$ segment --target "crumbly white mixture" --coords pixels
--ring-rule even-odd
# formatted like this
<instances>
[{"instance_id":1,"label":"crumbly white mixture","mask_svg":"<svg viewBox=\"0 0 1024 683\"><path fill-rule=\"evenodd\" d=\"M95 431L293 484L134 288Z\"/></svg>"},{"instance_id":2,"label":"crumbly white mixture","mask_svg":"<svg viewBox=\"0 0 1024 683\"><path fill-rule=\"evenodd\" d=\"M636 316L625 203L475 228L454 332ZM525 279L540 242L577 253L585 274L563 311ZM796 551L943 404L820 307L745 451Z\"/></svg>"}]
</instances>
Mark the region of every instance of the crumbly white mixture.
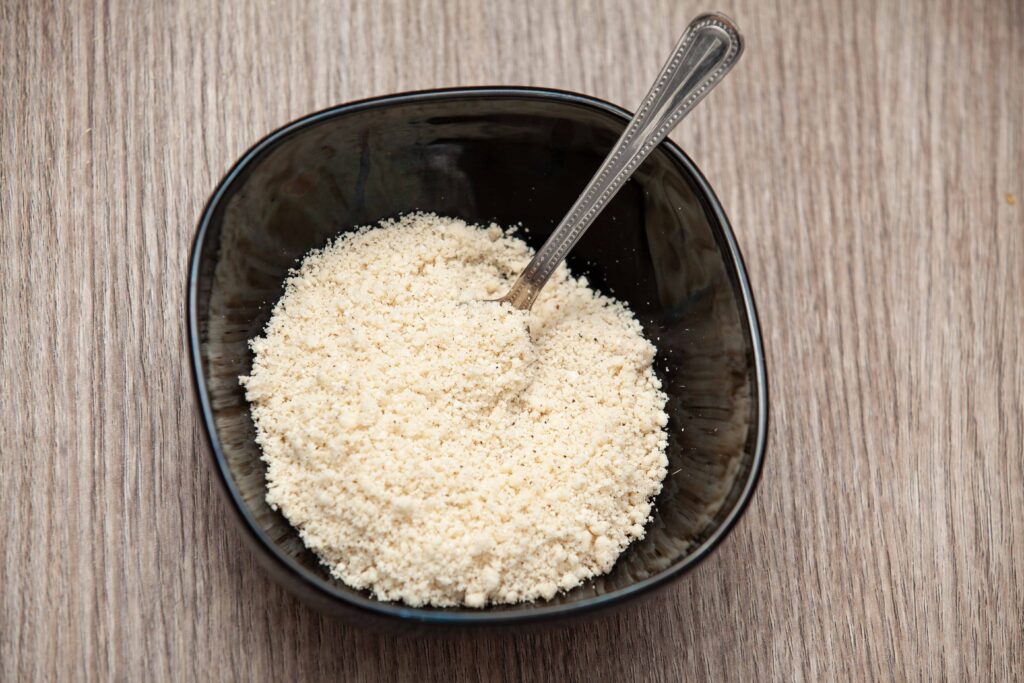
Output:
<instances>
[{"instance_id":1,"label":"crumbly white mixture","mask_svg":"<svg viewBox=\"0 0 1024 683\"><path fill-rule=\"evenodd\" d=\"M641 535L666 472L665 396L651 367L655 350L628 309L559 268L529 314L483 300L500 297L532 254L524 242L494 226L483 228L429 214L416 214L343 236L323 250L311 252L290 279L263 336L250 342L255 355L251 376L242 377L268 470L268 504L281 510L336 577L353 587L370 589L377 597L413 605L470 606L547 599L611 568L622 550Z\"/></svg>"}]
</instances>

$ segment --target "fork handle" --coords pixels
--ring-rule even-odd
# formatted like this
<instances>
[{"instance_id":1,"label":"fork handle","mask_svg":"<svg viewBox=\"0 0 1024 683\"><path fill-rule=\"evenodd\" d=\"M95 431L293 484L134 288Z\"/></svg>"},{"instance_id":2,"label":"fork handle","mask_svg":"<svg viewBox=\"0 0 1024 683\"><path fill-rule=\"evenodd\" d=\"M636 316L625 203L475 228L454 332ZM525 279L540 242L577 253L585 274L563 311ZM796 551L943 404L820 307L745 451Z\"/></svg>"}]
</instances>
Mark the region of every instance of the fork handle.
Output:
<instances>
[{"instance_id":1,"label":"fork handle","mask_svg":"<svg viewBox=\"0 0 1024 683\"><path fill-rule=\"evenodd\" d=\"M687 28L640 107L613 148L568 213L522 272L503 300L520 309L528 310L554 271L608 203L637 168L668 134L725 75L735 65L743 50L743 40L732 21L718 12L698 16Z\"/></svg>"}]
</instances>

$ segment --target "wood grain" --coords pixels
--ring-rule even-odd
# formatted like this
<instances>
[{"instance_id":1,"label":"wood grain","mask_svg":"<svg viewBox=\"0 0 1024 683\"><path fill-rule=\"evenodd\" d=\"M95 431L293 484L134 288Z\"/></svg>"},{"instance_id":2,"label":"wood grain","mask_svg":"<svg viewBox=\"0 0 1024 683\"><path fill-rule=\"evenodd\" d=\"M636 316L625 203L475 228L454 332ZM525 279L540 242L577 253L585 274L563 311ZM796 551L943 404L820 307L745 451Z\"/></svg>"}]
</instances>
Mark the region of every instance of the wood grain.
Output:
<instances>
[{"instance_id":1,"label":"wood grain","mask_svg":"<svg viewBox=\"0 0 1024 683\"><path fill-rule=\"evenodd\" d=\"M586 623L529 635L474 634L450 639L400 639L355 630L313 613L266 579L232 530L210 477L188 376L183 321L185 269L195 221L210 190L233 161L265 132L304 113L336 103L402 90L464 84L535 84L578 90L634 107L685 23L705 6L670 0L550 2L227 2L176 0L163 3L0 1L0 375L0 489L6 521L0 540L0 680L529 680L1024 680L1024 194L1024 5L1016 0L730 2L724 7L747 33L747 53L738 67L674 135L704 170L733 219L758 298L769 359L772 423L767 465L760 489L738 528L708 561L653 601Z\"/></svg>"}]
</instances>

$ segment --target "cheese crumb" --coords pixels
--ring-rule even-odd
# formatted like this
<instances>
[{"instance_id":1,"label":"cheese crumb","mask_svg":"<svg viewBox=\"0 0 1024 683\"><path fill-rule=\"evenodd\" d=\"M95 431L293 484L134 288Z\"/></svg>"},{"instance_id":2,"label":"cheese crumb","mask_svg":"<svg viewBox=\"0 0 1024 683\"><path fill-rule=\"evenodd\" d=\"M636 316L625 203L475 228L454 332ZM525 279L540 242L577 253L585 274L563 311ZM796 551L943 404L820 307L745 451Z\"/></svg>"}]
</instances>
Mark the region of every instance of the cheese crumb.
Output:
<instances>
[{"instance_id":1,"label":"cheese crumb","mask_svg":"<svg viewBox=\"0 0 1024 683\"><path fill-rule=\"evenodd\" d=\"M267 469L268 503L282 512L336 578L379 598L413 605L474 607L550 598L612 568L625 546L641 537L666 473L665 396L651 366L656 352L627 307L595 292L561 265L529 314L488 300L500 297L532 255L526 243L493 224L484 228L420 212L343 235L322 250L312 251L292 274L262 336L250 341L254 356L251 374L242 377Z\"/></svg>"}]
</instances>

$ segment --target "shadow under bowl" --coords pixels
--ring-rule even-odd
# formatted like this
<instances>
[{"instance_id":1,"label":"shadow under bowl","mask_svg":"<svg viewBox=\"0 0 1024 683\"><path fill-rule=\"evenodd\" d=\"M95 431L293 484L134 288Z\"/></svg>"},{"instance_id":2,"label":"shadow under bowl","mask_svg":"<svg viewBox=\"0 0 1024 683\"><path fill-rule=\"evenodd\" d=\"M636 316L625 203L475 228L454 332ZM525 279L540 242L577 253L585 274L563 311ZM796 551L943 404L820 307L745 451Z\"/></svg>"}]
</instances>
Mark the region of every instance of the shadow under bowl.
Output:
<instances>
[{"instance_id":1,"label":"shadow under bowl","mask_svg":"<svg viewBox=\"0 0 1024 683\"><path fill-rule=\"evenodd\" d=\"M761 470L767 427L767 391L763 352L752 296L736 241L716 196L691 160L670 141L661 144L607 207L567 259L573 274L586 275L594 287L628 303L659 352L654 366L668 396L669 470L644 539L629 546L611 572L549 601L476 610L419 608L384 602L333 579L284 518L265 504L265 468L238 376L249 373L253 357L246 342L262 332L288 274L308 251L351 229L417 210L529 229L519 235L536 248L546 239L621 133L630 116L624 110L599 100L566 92L527 88L468 88L401 94L343 105L305 117L265 137L236 164L216 189L201 217L190 263L187 312L192 365L199 406L215 462L214 470L246 538L270 572L284 586L323 611L390 628L429 624L507 624L564 617L619 603L678 577L706 556L735 523L752 494Z\"/></svg>"}]
</instances>

